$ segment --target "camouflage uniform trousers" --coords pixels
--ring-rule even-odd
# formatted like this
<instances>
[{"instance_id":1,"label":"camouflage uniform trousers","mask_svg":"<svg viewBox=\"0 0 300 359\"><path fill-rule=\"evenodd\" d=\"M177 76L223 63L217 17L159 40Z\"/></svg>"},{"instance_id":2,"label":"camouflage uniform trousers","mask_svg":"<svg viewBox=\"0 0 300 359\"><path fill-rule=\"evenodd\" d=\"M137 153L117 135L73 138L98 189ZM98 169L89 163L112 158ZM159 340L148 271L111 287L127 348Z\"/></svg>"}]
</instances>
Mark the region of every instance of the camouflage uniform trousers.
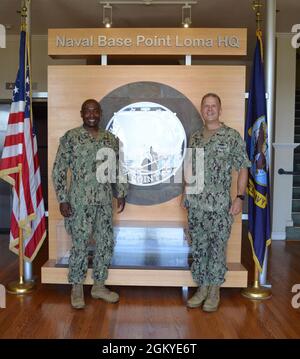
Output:
<instances>
[{"instance_id":1,"label":"camouflage uniform trousers","mask_svg":"<svg viewBox=\"0 0 300 359\"><path fill-rule=\"evenodd\" d=\"M113 255L114 243L112 217L112 208L109 206L90 205L73 208L74 215L67 219L65 223L67 232L72 235L72 246L69 261L69 275L68 277L69 283L74 284L82 283L85 279L88 268L88 244L92 234L95 241L95 250L93 262L93 279L100 282L104 282L107 278L108 274L108 269Z\"/></svg>"},{"instance_id":2,"label":"camouflage uniform trousers","mask_svg":"<svg viewBox=\"0 0 300 359\"><path fill-rule=\"evenodd\" d=\"M233 221L233 216L228 213L228 210L219 212L205 211L198 209L189 209L189 228L192 244L192 250L193 262L191 266L191 271L193 279L199 286L204 285L221 285L224 281L225 274L227 270L226 263L226 249L228 240L230 236L231 228Z\"/></svg>"}]
</instances>

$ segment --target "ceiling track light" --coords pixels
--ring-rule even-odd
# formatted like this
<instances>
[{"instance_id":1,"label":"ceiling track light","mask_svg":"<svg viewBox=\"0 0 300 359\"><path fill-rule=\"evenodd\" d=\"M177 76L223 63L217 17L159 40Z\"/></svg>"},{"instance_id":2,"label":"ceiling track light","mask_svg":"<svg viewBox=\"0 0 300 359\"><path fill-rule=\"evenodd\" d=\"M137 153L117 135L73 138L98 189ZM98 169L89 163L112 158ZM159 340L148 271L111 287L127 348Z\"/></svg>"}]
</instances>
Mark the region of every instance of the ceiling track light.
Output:
<instances>
[{"instance_id":1,"label":"ceiling track light","mask_svg":"<svg viewBox=\"0 0 300 359\"><path fill-rule=\"evenodd\" d=\"M183 7L182 5L182 24L184 28L189 28L192 22L191 17L191 7L190 5L186 3Z\"/></svg>"},{"instance_id":2,"label":"ceiling track light","mask_svg":"<svg viewBox=\"0 0 300 359\"><path fill-rule=\"evenodd\" d=\"M182 23L183 27L187 28L191 25L192 21L191 16L191 5L195 5L199 2L196 0L121 0L100 0L98 4L103 5L103 23L105 27L110 28L112 25L112 5L144 5L148 6L153 5L182 5Z\"/></svg>"},{"instance_id":3,"label":"ceiling track light","mask_svg":"<svg viewBox=\"0 0 300 359\"><path fill-rule=\"evenodd\" d=\"M180 5L184 4L191 5L196 4L199 2L196 0L109 0L111 1L100 0L99 3L100 5L108 3L114 5L114 4L123 5L136 5L141 4L148 5Z\"/></svg>"},{"instance_id":4,"label":"ceiling track light","mask_svg":"<svg viewBox=\"0 0 300 359\"><path fill-rule=\"evenodd\" d=\"M112 5L111 7L110 3L105 3L107 4L103 5L103 23L106 28L110 28L112 25Z\"/></svg>"}]
</instances>

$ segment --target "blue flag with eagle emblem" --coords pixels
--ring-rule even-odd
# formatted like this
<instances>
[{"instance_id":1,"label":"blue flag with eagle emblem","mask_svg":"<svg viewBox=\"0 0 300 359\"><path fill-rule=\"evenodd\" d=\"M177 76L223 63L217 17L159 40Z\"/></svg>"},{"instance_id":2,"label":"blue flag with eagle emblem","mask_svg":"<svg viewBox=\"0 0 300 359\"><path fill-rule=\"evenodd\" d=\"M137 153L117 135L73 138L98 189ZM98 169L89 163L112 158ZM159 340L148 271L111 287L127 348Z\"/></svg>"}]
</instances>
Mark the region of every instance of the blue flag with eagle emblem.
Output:
<instances>
[{"instance_id":1,"label":"blue flag with eagle emblem","mask_svg":"<svg viewBox=\"0 0 300 359\"><path fill-rule=\"evenodd\" d=\"M253 63L252 74L248 102L247 114L245 128L245 139L247 146L247 152L252 165L249 170L248 189L247 187L248 199L248 235L251 245L253 253L253 259L261 273L262 270L266 247L270 244L271 240L270 211L269 174L268 134L264 76L264 68L262 56L262 40L261 33L257 31L257 39Z\"/></svg>"}]
</instances>

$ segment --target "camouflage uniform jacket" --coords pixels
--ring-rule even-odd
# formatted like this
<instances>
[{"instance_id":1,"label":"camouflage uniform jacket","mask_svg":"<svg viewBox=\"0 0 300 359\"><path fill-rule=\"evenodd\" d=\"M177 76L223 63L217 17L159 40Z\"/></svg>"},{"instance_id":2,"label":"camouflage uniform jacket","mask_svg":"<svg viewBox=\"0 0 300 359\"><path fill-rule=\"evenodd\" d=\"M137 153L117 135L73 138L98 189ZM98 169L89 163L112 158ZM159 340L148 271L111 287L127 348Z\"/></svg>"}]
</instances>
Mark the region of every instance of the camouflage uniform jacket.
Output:
<instances>
[{"instance_id":1,"label":"camouflage uniform jacket","mask_svg":"<svg viewBox=\"0 0 300 359\"><path fill-rule=\"evenodd\" d=\"M67 131L64 136L60 139L60 142L53 168L52 176L57 198L59 203L68 202L73 206L82 205L107 205L112 203L112 183L99 183L96 177L97 165L101 164L96 159L97 151L106 147L110 148L116 153L116 166L118 171L119 163L118 164L119 153L119 140L111 133L103 129L99 129L100 133L98 139L92 137L85 128L83 126ZM125 197L127 193L127 184L123 183L119 183L119 177L117 172L116 184L113 184L117 197ZM71 173L71 182L69 187L67 183L67 173L69 169Z\"/></svg>"},{"instance_id":2,"label":"camouflage uniform jacket","mask_svg":"<svg viewBox=\"0 0 300 359\"><path fill-rule=\"evenodd\" d=\"M245 146L245 143L237 131L223 124L223 126L206 142L204 138L201 129L197 131L190 137L189 148L204 148L204 187L202 192L197 194L189 194L186 196L187 202L187 207L201 209L205 211L217 211L229 210L231 203L231 198L230 193L232 178L232 169L234 168L238 171L242 168L250 167L251 163L248 158ZM196 174L195 162L195 151L193 151L192 160L193 174Z\"/></svg>"}]
</instances>

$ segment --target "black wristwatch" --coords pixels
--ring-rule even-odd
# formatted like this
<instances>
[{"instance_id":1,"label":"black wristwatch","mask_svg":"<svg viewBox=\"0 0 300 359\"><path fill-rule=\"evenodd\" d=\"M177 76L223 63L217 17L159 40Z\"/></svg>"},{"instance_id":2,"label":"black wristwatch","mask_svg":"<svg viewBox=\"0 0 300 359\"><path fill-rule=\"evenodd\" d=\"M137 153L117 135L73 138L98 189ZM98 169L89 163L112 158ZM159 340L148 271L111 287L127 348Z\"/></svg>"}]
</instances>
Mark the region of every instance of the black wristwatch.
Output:
<instances>
[{"instance_id":1,"label":"black wristwatch","mask_svg":"<svg viewBox=\"0 0 300 359\"><path fill-rule=\"evenodd\" d=\"M245 195L236 195L238 196L235 196L243 201L245 199Z\"/></svg>"}]
</instances>

